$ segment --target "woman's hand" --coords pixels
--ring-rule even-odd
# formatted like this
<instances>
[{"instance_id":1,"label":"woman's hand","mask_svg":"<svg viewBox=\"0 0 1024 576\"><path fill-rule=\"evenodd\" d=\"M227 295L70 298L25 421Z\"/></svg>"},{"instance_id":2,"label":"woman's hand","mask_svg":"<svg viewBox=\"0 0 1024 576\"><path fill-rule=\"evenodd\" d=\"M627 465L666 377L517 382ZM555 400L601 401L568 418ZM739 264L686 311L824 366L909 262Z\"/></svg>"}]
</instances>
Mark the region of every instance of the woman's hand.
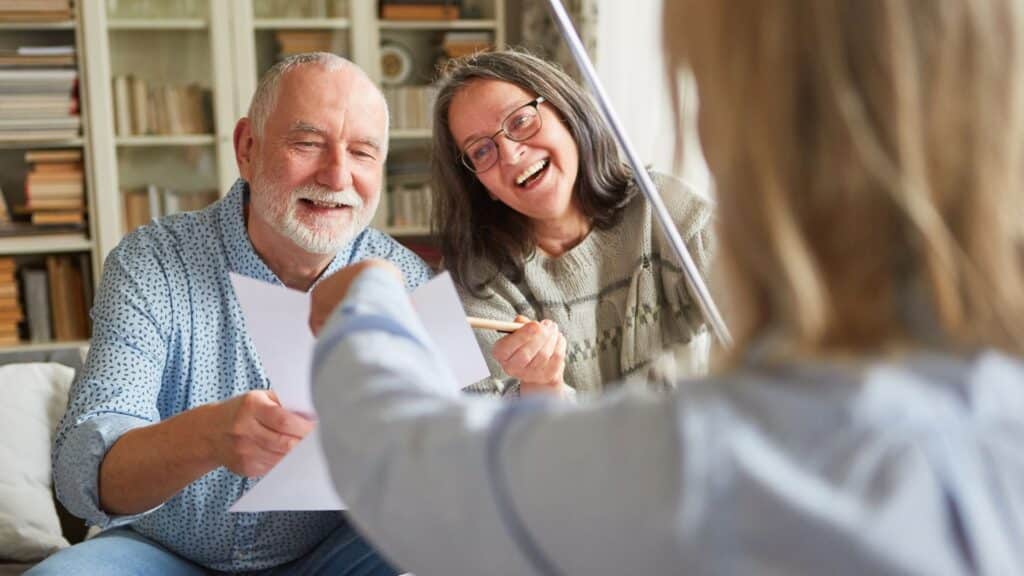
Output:
<instances>
[{"instance_id":1,"label":"woman's hand","mask_svg":"<svg viewBox=\"0 0 1024 576\"><path fill-rule=\"evenodd\" d=\"M546 319L540 322L533 321L523 316L517 316L515 321L527 323L523 327L496 342L491 353L507 374L520 381L520 393L524 395L538 393L564 395L565 391L563 376L567 343L554 322Z\"/></svg>"},{"instance_id":2,"label":"woman's hand","mask_svg":"<svg viewBox=\"0 0 1024 576\"><path fill-rule=\"evenodd\" d=\"M352 283L358 275L367 269L374 267L382 268L395 275L399 280L404 282L401 271L389 261L374 259L367 259L348 266L339 270L329 277L320 282L312 292L309 325L314 335L318 334L323 325L337 306L345 297Z\"/></svg>"}]
</instances>

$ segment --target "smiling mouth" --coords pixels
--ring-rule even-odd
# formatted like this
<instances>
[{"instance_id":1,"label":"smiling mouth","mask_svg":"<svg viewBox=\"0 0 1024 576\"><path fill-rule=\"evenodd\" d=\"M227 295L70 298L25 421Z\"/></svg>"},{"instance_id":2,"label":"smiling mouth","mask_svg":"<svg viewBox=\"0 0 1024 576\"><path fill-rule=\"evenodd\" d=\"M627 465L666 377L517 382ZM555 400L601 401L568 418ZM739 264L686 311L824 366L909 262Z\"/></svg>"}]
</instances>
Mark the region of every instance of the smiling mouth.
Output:
<instances>
[{"instance_id":1,"label":"smiling mouth","mask_svg":"<svg viewBox=\"0 0 1024 576\"><path fill-rule=\"evenodd\" d=\"M299 200L307 206L319 209L339 209L352 208L352 206L343 203L329 202L307 199L304 198Z\"/></svg>"},{"instance_id":2,"label":"smiling mouth","mask_svg":"<svg viewBox=\"0 0 1024 576\"><path fill-rule=\"evenodd\" d=\"M516 178L515 182L518 187L525 187L538 179L544 174L550 163L550 159L543 159L529 166L518 176Z\"/></svg>"}]
</instances>

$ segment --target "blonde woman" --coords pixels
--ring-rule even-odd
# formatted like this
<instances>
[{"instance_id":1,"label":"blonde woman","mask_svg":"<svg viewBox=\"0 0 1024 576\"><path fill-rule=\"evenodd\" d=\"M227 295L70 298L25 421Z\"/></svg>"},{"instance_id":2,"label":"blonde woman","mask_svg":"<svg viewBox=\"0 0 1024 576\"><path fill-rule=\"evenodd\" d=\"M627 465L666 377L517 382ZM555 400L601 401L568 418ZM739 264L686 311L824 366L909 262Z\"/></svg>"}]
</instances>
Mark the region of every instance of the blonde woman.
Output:
<instances>
[{"instance_id":1,"label":"blonde woman","mask_svg":"<svg viewBox=\"0 0 1024 576\"><path fill-rule=\"evenodd\" d=\"M374 262L340 272L315 293L314 325L344 299L320 334L314 391L336 487L365 533L402 567L424 574L1023 574L1024 566L1024 274L1018 246L1022 196L1024 125L1024 7L1018 0L719 0L678 0L664 3L671 68L692 67L700 97L700 133L719 194L721 247L732 297L726 303L738 344L731 362L719 376L682 383L670 397L631 389L579 406L541 401L509 403L457 396L412 311L393 268Z\"/></svg>"}]
</instances>

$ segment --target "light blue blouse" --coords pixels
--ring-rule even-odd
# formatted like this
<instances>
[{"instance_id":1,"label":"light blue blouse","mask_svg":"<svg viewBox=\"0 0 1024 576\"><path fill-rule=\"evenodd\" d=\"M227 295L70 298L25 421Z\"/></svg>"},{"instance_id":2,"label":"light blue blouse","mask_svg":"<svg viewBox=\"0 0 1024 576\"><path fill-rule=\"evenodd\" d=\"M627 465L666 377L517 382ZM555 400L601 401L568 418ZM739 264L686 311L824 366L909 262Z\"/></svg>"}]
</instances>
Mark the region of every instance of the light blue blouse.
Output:
<instances>
[{"instance_id":1,"label":"light blue blouse","mask_svg":"<svg viewBox=\"0 0 1024 576\"><path fill-rule=\"evenodd\" d=\"M325 449L337 489L362 529L382 552L410 571L422 574L524 575L727 574L1024 574L1024 363L991 350L968 357L922 353L900 359L847 364L753 365L723 376L682 383L673 395L659 396L632 386L588 404L467 398L448 392L450 378L397 282L377 269L360 276L324 331L314 361L314 394Z\"/></svg>"}]
</instances>

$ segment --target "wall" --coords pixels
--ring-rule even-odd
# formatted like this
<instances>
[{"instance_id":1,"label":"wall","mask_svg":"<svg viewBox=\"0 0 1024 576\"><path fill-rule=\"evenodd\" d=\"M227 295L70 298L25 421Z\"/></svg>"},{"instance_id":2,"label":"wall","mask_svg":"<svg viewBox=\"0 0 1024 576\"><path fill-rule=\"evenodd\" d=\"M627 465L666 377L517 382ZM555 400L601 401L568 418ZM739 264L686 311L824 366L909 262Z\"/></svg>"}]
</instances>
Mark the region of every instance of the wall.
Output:
<instances>
[{"instance_id":1,"label":"wall","mask_svg":"<svg viewBox=\"0 0 1024 576\"><path fill-rule=\"evenodd\" d=\"M671 172L673 166L674 124L661 44L661 0L599 0L599 39L595 64L610 99L641 158L659 170ZM696 136L696 92L688 83L681 89L686 103L684 125L684 159L681 175L701 192L709 192L710 178Z\"/></svg>"}]
</instances>

